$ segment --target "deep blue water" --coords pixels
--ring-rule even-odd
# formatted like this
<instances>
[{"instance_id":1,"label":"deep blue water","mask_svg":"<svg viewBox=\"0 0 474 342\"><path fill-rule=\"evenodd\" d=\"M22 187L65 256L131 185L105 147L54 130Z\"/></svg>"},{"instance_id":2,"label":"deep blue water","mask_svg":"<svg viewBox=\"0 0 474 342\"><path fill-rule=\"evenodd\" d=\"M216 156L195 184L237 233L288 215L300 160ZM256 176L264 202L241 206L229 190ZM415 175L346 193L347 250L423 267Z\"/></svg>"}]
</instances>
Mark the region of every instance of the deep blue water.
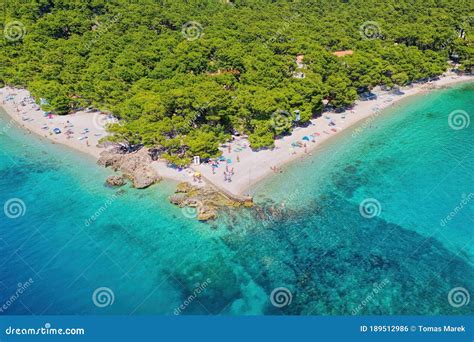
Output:
<instances>
[{"instance_id":1,"label":"deep blue water","mask_svg":"<svg viewBox=\"0 0 474 342\"><path fill-rule=\"evenodd\" d=\"M464 294L474 294L473 235L474 209L474 123L455 131L449 124L449 114L456 110L465 110L470 120L474 106L474 87L473 83L412 98L380 115L370 124L361 123L358 130L350 131L326 144L311 157L286 167L284 173L266 180L254 188L258 208L221 213L219 221L206 224L187 218L180 209L169 204L167 198L176 185L167 181L143 191L125 187L123 191L106 187L102 184L111 171L100 168L89 158L26 133L10 124L3 113L0 118L0 205L11 204L10 212L0 211L0 304L4 314L214 314L311 314L315 315L386 314L473 314L473 302L466 303ZM271 292L282 286L288 295L270 300ZM93 296L95 290L107 287L103 296ZM456 288L456 294L448 299L449 292ZM287 305L280 307L279 298ZM20 211L14 212L16 202Z\"/></svg>"}]
</instances>

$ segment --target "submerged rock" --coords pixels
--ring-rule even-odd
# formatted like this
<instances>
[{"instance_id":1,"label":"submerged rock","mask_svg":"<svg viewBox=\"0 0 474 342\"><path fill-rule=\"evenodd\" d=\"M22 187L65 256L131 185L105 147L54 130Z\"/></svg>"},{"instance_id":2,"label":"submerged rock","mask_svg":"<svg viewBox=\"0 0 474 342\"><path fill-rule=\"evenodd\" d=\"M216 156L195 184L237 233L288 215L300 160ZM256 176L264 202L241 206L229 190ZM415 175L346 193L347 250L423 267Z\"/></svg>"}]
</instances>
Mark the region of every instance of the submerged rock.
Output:
<instances>
[{"instance_id":1,"label":"submerged rock","mask_svg":"<svg viewBox=\"0 0 474 342\"><path fill-rule=\"evenodd\" d=\"M200 221L204 221L213 220L217 218L217 210L214 208L206 206L201 206L198 211L198 214L197 219Z\"/></svg>"},{"instance_id":2,"label":"submerged rock","mask_svg":"<svg viewBox=\"0 0 474 342\"><path fill-rule=\"evenodd\" d=\"M124 177L116 175L110 175L106 180L106 184L110 186L123 186L125 183Z\"/></svg>"},{"instance_id":3,"label":"submerged rock","mask_svg":"<svg viewBox=\"0 0 474 342\"><path fill-rule=\"evenodd\" d=\"M125 194L126 193L125 190L121 189L119 190L114 194L117 196L121 196Z\"/></svg>"},{"instance_id":4,"label":"submerged rock","mask_svg":"<svg viewBox=\"0 0 474 342\"><path fill-rule=\"evenodd\" d=\"M116 151L110 150L102 152L98 161L98 164L106 167L110 167L116 171L119 170L123 172L124 176L128 178L132 181L135 188L145 188L161 180L161 178L156 171L151 165L152 160L146 148L143 148L138 151L131 153L123 154Z\"/></svg>"},{"instance_id":5,"label":"submerged rock","mask_svg":"<svg viewBox=\"0 0 474 342\"><path fill-rule=\"evenodd\" d=\"M199 221L206 221L216 219L218 215L218 208L225 208L253 207L253 202L252 198L234 198L229 195L223 193L210 186L198 187L187 182L183 182L177 185L175 193L169 197L170 202L182 208L185 207L196 208L196 216Z\"/></svg>"},{"instance_id":6,"label":"submerged rock","mask_svg":"<svg viewBox=\"0 0 474 342\"><path fill-rule=\"evenodd\" d=\"M177 206L183 207L186 199L186 195L183 193L177 193L170 196L169 199L172 204L179 205Z\"/></svg>"}]
</instances>

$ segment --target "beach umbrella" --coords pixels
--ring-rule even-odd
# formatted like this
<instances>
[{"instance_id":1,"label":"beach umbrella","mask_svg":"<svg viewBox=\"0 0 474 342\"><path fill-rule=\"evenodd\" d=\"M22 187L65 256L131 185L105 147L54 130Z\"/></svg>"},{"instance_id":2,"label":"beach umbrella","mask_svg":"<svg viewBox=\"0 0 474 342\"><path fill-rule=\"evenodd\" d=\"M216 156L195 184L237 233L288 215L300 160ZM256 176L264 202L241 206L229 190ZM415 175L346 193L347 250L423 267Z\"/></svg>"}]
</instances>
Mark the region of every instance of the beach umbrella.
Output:
<instances>
[{"instance_id":1,"label":"beach umbrella","mask_svg":"<svg viewBox=\"0 0 474 342\"><path fill-rule=\"evenodd\" d=\"M301 139L303 140L310 141L310 138L307 136L305 136Z\"/></svg>"},{"instance_id":2,"label":"beach umbrella","mask_svg":"<svg viewBox=\"0 0 474 342\"><path fill-rule=\"evenodd\" d=\"M231 159L227 159L227 163L230 164L232 163L232 160Z\"/></svg>"}]
</instances>

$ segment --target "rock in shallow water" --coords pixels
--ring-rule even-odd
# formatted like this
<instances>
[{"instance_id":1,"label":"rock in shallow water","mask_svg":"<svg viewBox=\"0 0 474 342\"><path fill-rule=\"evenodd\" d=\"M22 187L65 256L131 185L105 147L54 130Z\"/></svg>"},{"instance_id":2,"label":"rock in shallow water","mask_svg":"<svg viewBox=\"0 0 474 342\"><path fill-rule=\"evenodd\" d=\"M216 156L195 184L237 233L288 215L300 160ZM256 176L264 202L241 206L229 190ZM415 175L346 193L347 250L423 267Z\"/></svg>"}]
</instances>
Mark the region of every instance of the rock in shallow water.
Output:
<instances>
[{"instance_id":1,"label":"rock in shallow water","mask_svg":"<svg viewBox=\"0 0 474 342\"><path fill-rule=\"evenodd\" d=\"M135 188L145 188L161 180L161 178L156 171L151 165L152 160L146 148L143 148L136 152L124 154L118 153L114 151L106 151L102 152L98 161L98 164L106 167L110 167L115 170L121 170L127 178L131 179Z\"/></svg>"},{"instance_id":2,"label":"rock in shallow water","mask_svg":"<svg viewBox=\"0 0 474 342\"><path fill-rule=\"evenodd\" d=\"M201 206L198 210L198 214L197 219L200 221L204 221L213 220L217 218L217 210L214 208L206 206Z\"/></svg>"},{"instance_id":3,"label":"rock in shallow water","mask_svg":"<svg viewBox=\"0 0 474 342\"><path fill-rule=\"evenodd\" d=\"M183 193L175 193L169 197L170 203L180 206L181 208L186 199L186 195Z\"/></svg>"},{"instance_id":4,"label":"rock in shallow water","mask_svg":"<svg viewBox=\"0 0 474 342\"><path fill-rule=\"evenodd\" d=\"M199 187L194 186L187 182L183 182L177 185L176 193L169 197L170 202L182 208L185 207L196 208L196 215L198 220L205 221L216 219L218 215L218 209L228 207L232 208L245 207L249 207L253 206L253 202L251 198L243 199L232 198L228 195L224 194L209 186Z\"/></svg>"},{"instance_id":5,"label":"rock in shallow water","mask_svg":"<svg viewBox=\"0 0 474 342\"><path fill-rule=\"evenodd\" d=\"M114 175L110 175L106 180L106 184L110 186L122 186L125 184L125 180L122 176Z\"/></svg>"}]
</instances>

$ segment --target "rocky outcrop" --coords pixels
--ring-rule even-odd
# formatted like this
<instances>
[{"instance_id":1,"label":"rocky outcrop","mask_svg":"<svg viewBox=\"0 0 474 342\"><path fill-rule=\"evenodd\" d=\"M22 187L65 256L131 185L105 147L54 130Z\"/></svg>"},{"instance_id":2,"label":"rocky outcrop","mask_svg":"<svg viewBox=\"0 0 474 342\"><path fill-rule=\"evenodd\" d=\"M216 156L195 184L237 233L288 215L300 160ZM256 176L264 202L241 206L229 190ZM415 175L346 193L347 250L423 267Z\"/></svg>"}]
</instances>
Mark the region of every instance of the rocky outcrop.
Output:
<instances>
[{"instance_id":1,"label":"rocky outcrop","mask_svg":"<svg viewBox=\"0 0 474 342\"><path fill-rule=\"evenodd\" d=\"M253 202L251 198L235 198L229 195L219 191L209 185L202 187L194 186L186 182L179 183L174 194L169 197L170 202L182 208L184 216L196 218L201 221L207 221L217 218L218 210L224 208L253 207ZM108 150L101 153L98 164L103 166L112 168L115 171L121 171L124 176L109 176L106 183L113 186L120 186L124 184L124 177L131 179L135 188L145 188L161 180L155 169L151 166L152 160L147 148L143 148L138 151L130 153L121 153L117 150Z\"/></svg>"},{"instance_id":2,"label":"rocky outcrop","mask_svg":"<svg viewBox=\"0 0 474 342\"><path fill-rule=\"evenodd\" d=\"M152 160L146 148L143 148L138 151L131 153L124 154L122 153L118 153L114 150L110 150L102 152L98 161L98 164L103 166L112 168L116 171L120 170L128 178L132 181L135 188L145 188L157 182L161 179L154 168L151 165Z\"/></svg>"},{"instance_id":3,"label":"rocky outcrop","mask_svg":"<svg viewBox=\"0 0 474 342\"><path fill-rule=\"evenodd\" d=\"M182 193L175 193L169 197L170 202L181 207L183 207L186 200L186 194Z\"/></svg>"},{"instance_id":4,"label":"rocky outcrop","mask_svg":"<svg viewBox=\"0 0 474 342\"><path fill-rule=\"evenodd\" d=\"M195 217L201 221L207 221L217 218L218 208L226 208L249 207L253 206L253 202L251 198L243 200L239 199L235 199L209 186L200 187L194 186L186 182L178 184L175 194L174 194L169 197L170 202L182 208L192 208L188 210L183 210L183 214L188 217Z\"/></svg>"},{"instance_id":5,"label":"rocky outcrop","mask_svg":"<svg viewBox=\"0 0 474 342\"><path fill-rule=\"evenodd\" d=\"M197 219L201 221L206 221L213 220L217 218L217 211L215 208L207 207L203 207L198 210L198 214Z\"/></svg>"},{"instance_id":6,"label":"rocky outcrop","mask_svg":"<svg viewBox=\"0 0 474 342\"><path fill-rule=\"evenodd\" d=\"M121 176L115 175L111 175L106 179L106 183L107 185L116 187L123 186L125 183L125 179Z\"/></svg>"}]
</instances>

